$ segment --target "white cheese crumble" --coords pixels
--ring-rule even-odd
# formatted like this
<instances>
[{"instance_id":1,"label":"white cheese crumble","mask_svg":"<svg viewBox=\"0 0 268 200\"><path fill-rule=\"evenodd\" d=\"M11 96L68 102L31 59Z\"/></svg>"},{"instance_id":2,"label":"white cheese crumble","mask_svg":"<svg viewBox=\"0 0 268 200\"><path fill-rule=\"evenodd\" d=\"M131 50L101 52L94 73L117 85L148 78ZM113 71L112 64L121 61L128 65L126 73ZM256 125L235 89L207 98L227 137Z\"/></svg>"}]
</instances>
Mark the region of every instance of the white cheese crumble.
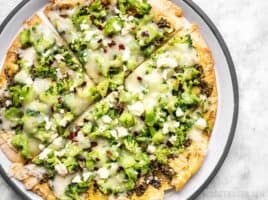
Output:
<instances>
[{"instance_id":1,"label":"white cheese crumble","mask_svg":"<svg viewBox=\"0 0 268 200\"><path fill-rule=\"evenodd\" d=\"M78 174L72 179L72 183L78 183L82 182L81 176Z\"/></svg>"},{"instance_id":2,"label":"white cheese crumble","mask_svg":"<svg viewBox=\"0 0 268 200\"><path fill-rule=\"evenodd\" d=\"M111 130L110 132L113 137L116 138L117 138L118 134L117 136L117 131L115 130Z\"/></svg>"},{"instance_id":3,"label":"white cheese crumble","mask_svg":"<svg viewBox=\"0 0 268 200\"><path fill-rule=\"evenodd\" d=\"M129 48L125 48L124 53L123 51L123 56L122 57L123 61L128 61L128 60L130 57L131 53Z\"/></svg>"},{"instance_id":4,"label":"white cheese crumble","mask_svg":"<svg viewBox=\"0 0 268 200\"><path fill-rule=\"evenodd\" d=\"M150 146L149 144L147 150L148 152L153 154L154 153L156 149L155 146L150 144Z\"/></svg>"},{"instance_id":5,"label":"white cheese crumble","mask_svg":"<svg viewBox=\"0 0 268 200\"><path fill-rule=\"evenodd\" d=\"M178 136L174 135L172 136L168 139L170 143L171 142L173 144L176 142L177 138L177 137Z\"/></svg>"},{"instance_id":6,"label":"white cheese crumble","mask_svg":"<svg viewBox=\"0 0 268 200\"><path fill-rule=\"evenodd\" d=\"M48 158L48 155L51 151L52 150L47 148L45 149L39 154L39 158L40 160L44 160Z\"/></svg>"},{"instance_id":7,"label":"white cheese crumble","mask_svg":"<svg viewBox=\"0 0 268 200\"><path fill-rule=\"evenodd\" d=\"M195 126L200 129L202 130L206 128L207 127L207 123L205 119L201 118L200 118L195 122Z\"/></svg>"},{"instance_id":8,"label":"white cheese crumble","mask_svg":"<svg viewBox=\"0 0 268 200\"><path fill-rule=\"evenodd\" d=\"M85 30L90 28L88 24L85 24L84 23L80 24L80 26L81 30Z\"/></svg>"},{"instance_id":9,"label":"white cheese crumble","mask_svg":"<svg viewBox=\"0 0 268 200\"><path fill-rule=\"evenodd\" d=\"M87 181L92 174L93 176L93 173L91 172L84 172L82 175L84 181Z\"/></svg>"},{"instance_id":10,"label":"white cheese crumble","mask_svg":"<svg viewBox=\"0 0 268 200\"><path fill-rule=\"evenodd\" d=\"M111 123L112 121L111 117L107 115L105 115L102 117L102 121L107 124Z\"/></svg>"},{"instance_id":11,"label":"white cheese crumble","mask_svg":"<svg viewBox=\"0 0 268 200\"><path fill-rule=\"evenodd\" d=\"M108 178L110 174L108 169L103 167L101 168L97 171L97 173L101 179L107 179Z\"/></svg>"},{"instance_id":12,"label":"white cheese crumble","mask_svg":"<svg viewBox=\"0 0 268 200\"><path fill-rule=\"evenodd\" d=\"M144 107L143 103L142 103L138 101L138 102L135 103L129 106L128 107L129 111L133 114L137 116L141 116L144 112Z\"/></svg>"},{"instance_id":13,"label":"white cheese crumble","mask_svg":"<svg viewBox=\"0 0 268 200\"><path fill-rule=\"evenodd\" d=\"M56 148L60 148L63 144L63 138L62 137L58 137L60 138L56 138L53 142L53 144Z\"/></svg>"},{"instance_id":14,"label":"white cheese crumble","mask_svg":"<svg viewBox=\"0 0 268 200\"><path fill-rule=\"evenodd\" d=\"M55 169L59 174L63 176L67 174L68 172L68 171L65 165L61 163L60 163L56 165L55 164Z\"/></svg>"},{"instance_id":15,"label":"white cheese crumble","mask_svg":"<svg viewBox=\"0 0 268 200\"><path fill-rule=\"evenodd\" d=\"M126 128L122 127L118 127L117 130L117 132L119 137L124 137L128 135L128 132Z\"/></svg>"},{"instance_id":16,"label":"white cheese crumble","mask_svg":"<svg viewBox=\"0 0 268 200\"><path fill-rule=\"evenodd\" d=\"M64 56L60 54L56 54L55 57L55 58L58 62L64 60Z\"/></svg>"},{"instance_id":17,"label":"white cheese crumble","mask_svg":"<svg viewBox=\"0 0 268 200\"><path fill-rule=\"evenodd\" d=\"M184 115L184 113L180 107L177 107L176 112L177 113L175 113L177 117L180 117Z\"/></svg>"}]
</instances>

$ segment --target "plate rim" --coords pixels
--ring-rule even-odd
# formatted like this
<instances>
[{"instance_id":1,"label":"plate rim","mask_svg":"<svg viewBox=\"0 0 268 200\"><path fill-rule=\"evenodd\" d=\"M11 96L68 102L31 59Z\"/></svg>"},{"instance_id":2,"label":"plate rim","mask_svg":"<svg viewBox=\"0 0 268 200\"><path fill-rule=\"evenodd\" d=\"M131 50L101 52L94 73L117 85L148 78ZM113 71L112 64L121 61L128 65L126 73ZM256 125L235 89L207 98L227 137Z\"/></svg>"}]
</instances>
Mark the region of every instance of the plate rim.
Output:
<instances>
[{"instance_id":1,"label":"plate rim","mask_svg":"<svg viewBox=\"0 0 268 200\"><path fill-rule=\"evenodd\" d=\"M224 148L224 150L217 163L211 173L203 183L198 188L188 199L191 200L196 199L201 193L207 187L218 172L222 166L230 150L234 137L237 125L238 118L239 112L239 93L237 76L234 64L229 50L221 34L215 25L205 12L195 3L191 0L183 0L186 4L192 8L202 19L206 24L212 32L216 38L223 52L227 62L231 78L233 91L234 101L234 106L232 120L231 128L228 137L227 142ZM0 173L3 178L6 182L17 194L24 199L30 200L30 198L18 187L14 181L13 182L0 164ZM32 0L22 0L7 16L3 21L0 26L0 34L2 33L6 26L16 13L23 8L23 7Z\"/></svg>"}]
</instances>

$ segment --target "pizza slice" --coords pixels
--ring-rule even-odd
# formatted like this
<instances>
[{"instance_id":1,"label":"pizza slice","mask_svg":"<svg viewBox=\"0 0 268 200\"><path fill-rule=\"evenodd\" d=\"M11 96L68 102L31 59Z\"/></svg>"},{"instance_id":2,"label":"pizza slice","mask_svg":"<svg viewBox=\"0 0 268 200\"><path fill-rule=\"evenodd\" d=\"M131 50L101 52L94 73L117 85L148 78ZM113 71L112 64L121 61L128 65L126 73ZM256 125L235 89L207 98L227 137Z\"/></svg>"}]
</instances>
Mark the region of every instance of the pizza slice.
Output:
<instances>
[{"instance_id":1,"label":"pizza slice","mask_svg":"<svg viewBox=\"0 0 268 200\"><path fill-rule=\"evenodd\" d=\"M3 71L1 75L1 101L1 135L1 147L11 161L20 162L32 158L40 152L40 150L54 140L68 124L88 106L94 99L92 91L94 84L85 73L79 62L64 44L62 40L52 31L48 27L36 14L29 21L25 22L25 26L13 43L8 52Z\"/></svg>"},{"instance_id":2,"label":"pizza slice","mask_svg":"<svg viewBox=\"0 0 268 200\"><path fill-rule=\"evenodd\" d=\"M137 1L127 1L123 0L113 1L107 1L96 0L92 1L54 1L51 5L46 8L45 13L60 34L67 42L82 63L84 64L88 74L96 83L108 86L109 90L116 90L117 86L122 85L126 76L149 56L169 38L177 30L183 26L182 19L180 10L169 3L160 8L153 5L157 2ZM169 9L170 14L164 14Z\"/></svg>"}]
</instances>

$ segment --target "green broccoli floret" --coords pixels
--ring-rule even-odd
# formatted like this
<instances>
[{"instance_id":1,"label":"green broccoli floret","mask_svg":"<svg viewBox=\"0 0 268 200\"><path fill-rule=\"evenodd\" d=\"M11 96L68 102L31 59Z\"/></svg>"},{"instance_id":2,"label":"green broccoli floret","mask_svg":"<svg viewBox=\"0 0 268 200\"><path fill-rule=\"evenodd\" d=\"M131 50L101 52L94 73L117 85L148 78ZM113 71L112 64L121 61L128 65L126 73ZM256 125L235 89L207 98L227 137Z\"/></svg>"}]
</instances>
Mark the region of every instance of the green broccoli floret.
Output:
<instances>
[{"instance_id":1,"label":"green broccoli floret","mask_svg":"<svg viewBox=\"0 0 268 200\"><path fill-rule=\"evenodd\" d=\"M11 141L11 144L18 149L19 149L19 150L21 154L24 158L29 159L32 157L29 147L29 142L27 137L23 134L19 134L14 136L13 137Z\"/></svg>"},{"instance_id":2,"label":"green broccoli floret","mask_svg":"<svg viewBox=\"0 0 268 200\"><path fill-rule=\"evenodd\" d=\"M50 67L51 66L41 65L37 65L32 69L32 73L35 77L46 78L52 78L50 79L55 80L57 79L57 75L56 68Z\"/></svg>"},{"instance_id":3,"label":"green broccoli floret","mask_svg":"<svg viewBox=\"0 0 268 200\"><path fill-rule=\"evenodd\" d=\"M135 153L139 151L140 149L138 144L134 139L134 138L130 136L125 139L124 140L124 145L127 150L133 153Z\"/></svg>"},{"instance_id":4,"label":"green broccoli floret","mask_svg":"<svg viewBox=\"0 0 268 200\"><path fill-rule=\"evenodd\" d=\"M15 85L13 85L8 88L9 89L12 101L12 103L14 106L18 106L21 105L30 93L31 91L31 87L27 86L28 85L17 84Z\"/></svg>"},{"instance_id":5,"label":"green broccoli floret","mask_svg":"<svg viewBox=\"0 0 268 200\"><path fill-rule=\"evenodd\" d=\"M136 15L140 17L145 15L149 13L151 9L151 5L146 1L148 0L119 0L118 2L118 6L121 12L125 13L129 11L131 11L133 14L133 10L135 14Z\"/></svg>"},{"instance_id":6,"label":"green broccoli floret","mask_svg":"<svg viewBox=\"0 0 268 200\"><path fill-rule=\"evenodd\" d=\"M105 80L101 82L100 82L97 87L97 90L101 96L101 97L105 97L108 91L109 87L109 80Z\"/></svg>"},{"instance_id":7,"label":"green broccoli floret","mask_svg":"<svg viewBox=\"0 0 268 200\"><path fill-rule=\"evenodd\" d=\"M135 119L133 115L126 111L124 111L121 115L119 119L119 122L125 127L132 127L135 123Z\"/></svg>"},{"instance_id":8,"label":"green broccoli floret","mask_svg":"<svg viewBox=\"0 0 268 200\"><path fill-rule=\"evenodd\" d=\"M30 29L25 29L20 33L19 37L22 47L22 48L26 48L32 45L31 37L31 33Z\"/></svg>"},{"instance_id":9,"label":"green broccoli floret","mask_svg":"<svg viewBox=\"0 0 268 200\"><path fill-rule=\"evenodd\" d=\"M123 27L123 23L121 19L119 17L115 16L114 16L110 18L109 18L106 23L104 27L104 34L110 36L115 34L121 31L122 27Z\"/></svg>"}]
</instances>

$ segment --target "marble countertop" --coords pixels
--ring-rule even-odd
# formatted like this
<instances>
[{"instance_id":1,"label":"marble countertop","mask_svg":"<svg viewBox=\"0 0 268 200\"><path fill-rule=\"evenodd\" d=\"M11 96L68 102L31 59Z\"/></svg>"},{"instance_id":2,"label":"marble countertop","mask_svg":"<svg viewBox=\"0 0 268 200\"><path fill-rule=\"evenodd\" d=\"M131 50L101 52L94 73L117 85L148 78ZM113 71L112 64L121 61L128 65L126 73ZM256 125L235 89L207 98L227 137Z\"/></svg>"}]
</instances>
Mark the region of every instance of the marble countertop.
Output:
<instances>
[{"instance_id":1,"label":"marble countertop","mask_svg":"<svg viewBox=\"0 0 268 200\"><path fill-rule=\"evenodd\" d=\"M219 29L225 39L233 58L235 65L238 77L240 93L240 108L239 119L236 134L228 156L224 164L216 176L207 188L198 198L198 200L208 200L212 199L221 200L227 199L232 200L263 200L268 199L268 177L267 173L268 161L268 137L267 133L268 127L268 100L268 65L266 62L268 59L268 1L264 0L253 1L251 0L194 0L209 16ZM0 176L0 187L1 195L0 199L11 200L21 200L4 181ZM0 22L21 0L0 0Z\"/></svg>"}]
</instances>

